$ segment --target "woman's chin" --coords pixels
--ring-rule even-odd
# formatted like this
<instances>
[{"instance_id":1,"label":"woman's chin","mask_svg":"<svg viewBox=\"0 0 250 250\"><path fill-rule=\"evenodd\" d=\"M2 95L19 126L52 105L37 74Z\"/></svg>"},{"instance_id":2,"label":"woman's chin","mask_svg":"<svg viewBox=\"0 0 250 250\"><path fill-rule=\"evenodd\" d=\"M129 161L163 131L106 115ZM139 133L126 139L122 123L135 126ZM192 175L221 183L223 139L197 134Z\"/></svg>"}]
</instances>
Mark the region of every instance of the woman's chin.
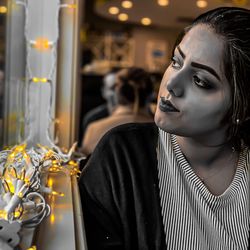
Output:
<instances>
[{"instance_id":1,"label":"woman's chin","mask_svg":"<svg viewBox=\"0 0 250 250\"><path fill-rule=\"evenodd\" d=\"M170 132L171 134L172 130L171 128L174 127L166 121L166 118L161 118L163 117L159 116L156 114L154 119L155 123L157 126L158 127L163 130L167 132Z\"/></svg>"},{"instance_id":2,"label":"woman's chin","mask_svg":"<svg viewBox=\"0 0 250 250\"><path fill-rule=\"evenodd\" d=\"M155 124L160 128L164 130L165 130L164 127L166 127L167 125L167 127L171 126L171 125L166 116L163 115L161 111L157 110L154 117Z\"/></svg>"}]
</instances>

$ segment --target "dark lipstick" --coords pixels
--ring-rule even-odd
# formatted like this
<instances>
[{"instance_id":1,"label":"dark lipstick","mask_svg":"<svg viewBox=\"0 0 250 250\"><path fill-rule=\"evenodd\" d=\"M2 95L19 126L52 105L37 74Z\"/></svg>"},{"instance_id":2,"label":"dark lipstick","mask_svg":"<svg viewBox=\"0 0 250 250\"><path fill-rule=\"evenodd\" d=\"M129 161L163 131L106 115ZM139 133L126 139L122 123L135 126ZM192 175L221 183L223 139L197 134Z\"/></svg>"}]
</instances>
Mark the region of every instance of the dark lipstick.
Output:
<instances>
[{"instance_id":1,"label":"dark lipstick","mask_svg":"<svg viewBox=\"0 0 250 250\"><path fill-rule=\"evenodd\" d=\"M159 109L163 112L179 112L179 110L174 106L173 105L166 97L161 96L160 99L159 105Z\"/></svg>"}]
</instances>

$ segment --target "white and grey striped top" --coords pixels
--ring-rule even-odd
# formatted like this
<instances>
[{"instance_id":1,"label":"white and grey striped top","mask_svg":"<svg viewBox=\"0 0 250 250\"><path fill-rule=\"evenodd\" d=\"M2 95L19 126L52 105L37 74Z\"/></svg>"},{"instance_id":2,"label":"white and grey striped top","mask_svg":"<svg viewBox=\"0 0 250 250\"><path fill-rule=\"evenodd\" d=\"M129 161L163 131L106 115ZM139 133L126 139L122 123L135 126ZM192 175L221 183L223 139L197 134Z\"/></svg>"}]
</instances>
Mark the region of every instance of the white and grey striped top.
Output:
<instances>
[{"instance_id":1,"label":"white and grey striped top","mask_svg":"<svg viewBox=\"0 0 250 250\"><path fill-rule=\"evenodd\" d=\"M176 140L176 137L165 132L159 129L158 156L158 171L160 194L164 228L166 236L167 249L174 250L246 250L248 243L250 210L249 209L249 176L250 154L249 150L245 150L241 153L234 179L228 189L222 195L218 196L213 195L206 187L194 172L184 157Z\"/></svg>"}]
</instances>

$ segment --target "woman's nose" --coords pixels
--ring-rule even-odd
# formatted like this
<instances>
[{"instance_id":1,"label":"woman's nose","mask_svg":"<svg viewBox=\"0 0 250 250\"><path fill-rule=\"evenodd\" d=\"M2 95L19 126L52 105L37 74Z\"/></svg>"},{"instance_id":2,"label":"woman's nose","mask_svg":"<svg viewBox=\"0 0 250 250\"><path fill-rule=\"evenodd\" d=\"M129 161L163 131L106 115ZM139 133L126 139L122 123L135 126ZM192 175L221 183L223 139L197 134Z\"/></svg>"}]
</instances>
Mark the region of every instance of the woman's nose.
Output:
<instances>
[{"instance_id":1,"label":"woman's nose","mask_svg":"<svg viewBox=\"0 0 250 250\"><path fill-rule=\"evenodd\" d=\"M178 97L182 97L184 94L184 88L183 83L184 79L183 78L183 74L180 72L177 73L173 75L167 80L166 87L169 93L173 96Z\"/></svg>"}]
</instances>

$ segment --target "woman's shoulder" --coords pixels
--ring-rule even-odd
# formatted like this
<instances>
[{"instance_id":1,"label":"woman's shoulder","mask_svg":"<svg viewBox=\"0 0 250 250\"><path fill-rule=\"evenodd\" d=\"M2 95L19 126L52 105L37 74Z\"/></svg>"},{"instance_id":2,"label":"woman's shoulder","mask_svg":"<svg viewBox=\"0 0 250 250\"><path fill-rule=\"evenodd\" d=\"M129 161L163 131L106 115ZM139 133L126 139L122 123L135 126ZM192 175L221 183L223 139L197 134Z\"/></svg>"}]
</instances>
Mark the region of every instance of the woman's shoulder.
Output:
<instances>
[{"instance_id":1,"label":"woman's shoulder","mask_svg":"<svg viewBox=\"0 0 250 250\"><path fill-rule=\"evenodd\" d=\"M155 123L153 122L148 122L146 123L128 123L120 125L110 130L107 134L119 134L140 133L146 133L150 132L157 133L158 129Z\"/></svg>"},{"instance_id":2,"label":"woman's shoulder","mask_svg":"<svg viewBox=\"0 0 250 250\"><path fill-rule=\"evenodd\" d=\"M131 141L131 142L135 141L139 141L143 140L146 144L151 142L147 140L152 140L157 138L158 133L158 129L154 122L149 122L151 123L128 123L120 125L117 126L108 131L103 137L100 142L100 144L105 143L107 143L107 141L118 141L119 143L123 142L121 140Z\"/></svg>"},{"instance_id":3,"label":"woman's shoulder","mask_svg":"<svg viewBox=\"0 0 250 250\"><path fill-rule=\"evenodd\" d=\"M138 172L144 172L144 169L150 169L154 168L157 161L156 152L158 129L154 123L130 123L126 124L120 125L112 129L103 136L94 150L84 168L84 177L80 179L89 179L89 176L93 175L96 179L99 176L109 176L112 180L114 173L125 173L128 169L135 171L136 168ZM127 171L128 174L131 171Z\"/></svg>"},{"instance_id":4,"label":"woman's shoulder","mask_svg":"<svg viewBox=\"0 0 250 250\"><path fill-rule=\"evenodd\" d=\"M127 123L113 128L104 135L101 139L97 145L90 158L91 160L96 159L99 161L100 158L107 160L107 159L112 160L116 157L119 159L125 155L128 157L133 157L141 155L145 155L145 151L146 152L151 155L151 152L154 152L157 145L158 135L158 129L155 123Z\"/></svg>"}]
</instances>

